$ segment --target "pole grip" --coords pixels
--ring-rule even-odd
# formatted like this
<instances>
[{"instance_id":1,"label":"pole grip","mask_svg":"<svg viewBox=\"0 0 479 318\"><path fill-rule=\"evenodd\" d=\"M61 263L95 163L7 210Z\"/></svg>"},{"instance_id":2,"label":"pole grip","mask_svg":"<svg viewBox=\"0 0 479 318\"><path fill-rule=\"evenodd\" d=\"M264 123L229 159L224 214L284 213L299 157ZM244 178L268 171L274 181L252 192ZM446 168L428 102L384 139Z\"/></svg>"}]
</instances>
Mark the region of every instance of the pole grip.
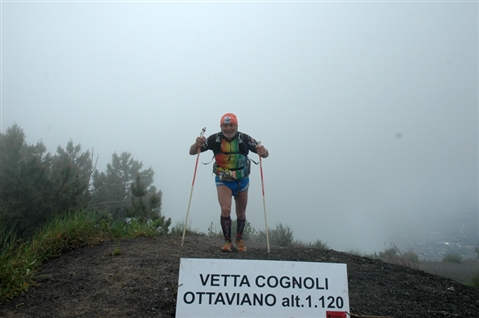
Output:
<instances>
[{"instance_id":1,"label":"pole grip","mask_svg":"<svg viewBox=\"0 0 479 318\"><path fill-rule=\"evenodd\" d=\"M194 174L192 182L192 186L194 185L195 181L195 180L197 169L199 159L200 151L200 147L198 147L196 162L195 167ZM204 137L203 136L206 130L206 127L204 127L200 133L200 137Z\"/></svg>"}]
</instances>

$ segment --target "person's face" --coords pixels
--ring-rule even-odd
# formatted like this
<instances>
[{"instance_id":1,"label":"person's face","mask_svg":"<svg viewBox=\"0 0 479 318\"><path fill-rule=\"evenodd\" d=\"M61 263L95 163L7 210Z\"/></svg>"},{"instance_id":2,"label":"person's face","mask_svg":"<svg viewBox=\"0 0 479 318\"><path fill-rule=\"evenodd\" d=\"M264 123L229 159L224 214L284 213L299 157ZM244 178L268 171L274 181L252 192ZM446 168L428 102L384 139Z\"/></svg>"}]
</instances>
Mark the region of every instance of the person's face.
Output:
<instances>
[{"instance_id":1,"label":"person's face","mask_svg":"<svg viewBox=\"0 0 479 318\"><path fill-rule=\"evenodd\" d=\"M237 131L237 126L233 124L222 124L221 126L221 130L226 139L231 140L235 135Z\"/></svg>"}]
</instances>

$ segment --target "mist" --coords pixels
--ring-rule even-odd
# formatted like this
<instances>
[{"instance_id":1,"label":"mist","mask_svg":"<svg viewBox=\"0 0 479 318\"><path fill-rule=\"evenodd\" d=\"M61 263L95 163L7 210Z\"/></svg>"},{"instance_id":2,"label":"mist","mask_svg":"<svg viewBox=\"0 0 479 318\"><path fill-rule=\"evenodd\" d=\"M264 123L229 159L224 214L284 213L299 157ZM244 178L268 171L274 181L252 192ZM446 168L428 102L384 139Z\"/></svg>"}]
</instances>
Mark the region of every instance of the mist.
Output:
<instances>
[{"instance_id":1,"label":"mist","mask_svg":"<svg viewBox=\"0 0 479 318\"><path fill-rule=\"evenodd\" d=\"M98 156L97 170L103 171L114 153L131 152L134 158L155 171L155 186L163 192L163 213L176 223L185 219L196 157L187 152L204 126L208 135L218 132L220 117L227 112L236 113L240 130L261 141L271 154L263 162L265 207L263 203L259 166L253 165L246 218L256 230L264 230L266 216L270 230L280 223L292 228L295 239L310 242L320 239L334 249L370 252L384 249L393 234L426 231L432 224L465 218L479 240L478 179L478 4L473 2L182 2L12 2L2 2L2 63L1 132L17 122L24 131L29 143L43 142L51 153L71 140ZM220 215L211 163L212 152L200 154L188 224L193 228L206 232L212 221L218 232Z\"/></svg>"}]
</instances>

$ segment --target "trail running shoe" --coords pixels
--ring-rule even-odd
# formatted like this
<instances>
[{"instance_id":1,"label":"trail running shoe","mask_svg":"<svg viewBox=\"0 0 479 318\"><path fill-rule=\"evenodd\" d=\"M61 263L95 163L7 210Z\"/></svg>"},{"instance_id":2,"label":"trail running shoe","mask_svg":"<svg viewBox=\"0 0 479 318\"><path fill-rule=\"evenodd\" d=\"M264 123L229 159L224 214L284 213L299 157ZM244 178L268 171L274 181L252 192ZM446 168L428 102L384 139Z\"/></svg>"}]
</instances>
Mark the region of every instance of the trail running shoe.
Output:
<instances>
[{"instance_id":1,"label":"trail running shoe","mask_svg":"<svg viewBox=\"0 0 479 318\"><path fill-rule=\"evenodd\" d=\"M232 252L233 246L232 242L230 241L226 241L224 245L222 246L221 250L224 252Z\"/></svg>"},{"instance_id":2,"label":"trail running shoe","mask_svg":"<svg viewBox=\"0 0 479 318\"><path fill-rule=\"evenodd\" d=\"M236 238L236 242L237 248L239 252L246 252L247 250L246 246L244 244L243 240L240 238Z\"/></svg>"}]
</instances>

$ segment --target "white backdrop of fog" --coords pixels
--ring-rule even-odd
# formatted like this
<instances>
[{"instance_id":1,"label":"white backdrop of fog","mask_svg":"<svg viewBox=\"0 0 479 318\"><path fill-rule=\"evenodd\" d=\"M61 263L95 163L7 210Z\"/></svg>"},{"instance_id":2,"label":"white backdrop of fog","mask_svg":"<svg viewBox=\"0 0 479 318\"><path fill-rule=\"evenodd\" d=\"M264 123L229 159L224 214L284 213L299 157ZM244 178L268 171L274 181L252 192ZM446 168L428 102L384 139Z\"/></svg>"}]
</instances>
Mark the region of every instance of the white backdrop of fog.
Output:
<instances>
[{"instance_id":1,"label":"white backdrop of fog","mask_svg":"<svg viewBox=\"0 0 479 318\"><path fill-rule=\"evenodd\" d=\"M478 204L478 2L180 2L37 2L2 2L2 92L1 127L2 133L15 122L22 127L32 145L41 139L51 153L71 140L99 156L98 170L104 171L113 153L126 151L155 171L155 185L163 191L163 213L177 222L185 219L196 157L188 155L188 149L204 126L207 135L218 132L220 116L228 111L238 114L240 130L260 140L270 151L270 157L263 161L266 206L269 228L280 223L292 227L295 239L310 242L320 239L336 250L382 251L390 233L416 225L421 226L447 215L470 214L477 223ZM219 231L219 210L211 167L199 163L190 212L190 226L205 232L212 221ZM259 167L253 166L247 217L255 229L265 229ZM212 153L202 153L199 161L210 162Z\"/></svg>"}]
</instances>

